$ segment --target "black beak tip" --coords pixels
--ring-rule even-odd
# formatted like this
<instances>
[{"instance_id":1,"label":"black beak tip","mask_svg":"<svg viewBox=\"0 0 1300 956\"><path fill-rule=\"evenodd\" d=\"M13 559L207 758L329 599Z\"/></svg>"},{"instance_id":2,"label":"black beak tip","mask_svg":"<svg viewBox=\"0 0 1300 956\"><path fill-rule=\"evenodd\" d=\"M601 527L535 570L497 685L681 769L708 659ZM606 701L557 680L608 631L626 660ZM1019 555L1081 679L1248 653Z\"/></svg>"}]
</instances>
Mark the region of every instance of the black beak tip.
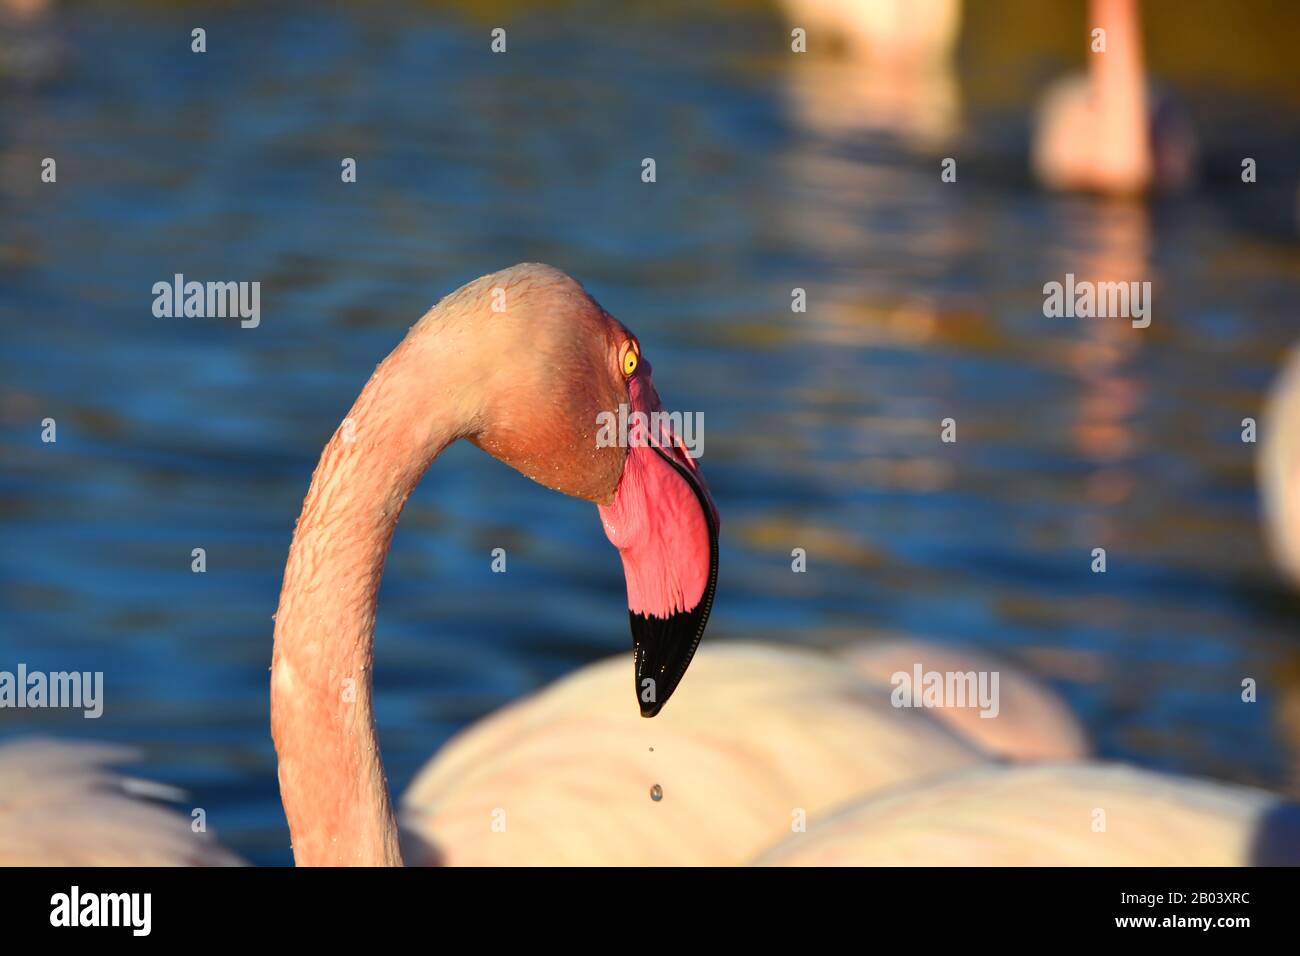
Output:
<instances>
[{"instance_id":1,"label":"black beak tip","mask_svg":"<svg viewBox=\"0 0 1300 956\"><path fill-rule=\"evenodd\" d=\"M700 606L688 612L675 613L666 618L630 612L630 621L634 647L636 690L641 716L651 718L658 714L679 685L695 653L707 619L709 602L701 602Z\"/></svg>"},{"instance_id":2,"label":"black beak tip","mask_svg":"<svg viewBox=\"0 0 1300 956\"><path fill-rule=\"evenodd\" d=\"M661 448L654 446L657 454L674 469L693 491L705 516L709 538L709 570L703 594L694 608L670 613L664 617L629 610L634 656L637 697L642 717L652 718L660 712L683 678L705 631L713 602L718 573L718 528L710 502L698 479Z\"/></svg>"}]
</instances>

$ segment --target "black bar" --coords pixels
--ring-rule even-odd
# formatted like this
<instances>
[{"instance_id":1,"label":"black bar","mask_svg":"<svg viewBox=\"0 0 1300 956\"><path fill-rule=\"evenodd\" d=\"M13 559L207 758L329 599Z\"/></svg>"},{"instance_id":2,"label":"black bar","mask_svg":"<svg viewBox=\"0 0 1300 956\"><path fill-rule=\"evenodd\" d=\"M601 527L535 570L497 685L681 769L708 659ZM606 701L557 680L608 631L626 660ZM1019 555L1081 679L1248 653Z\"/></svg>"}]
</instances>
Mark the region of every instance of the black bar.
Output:
<instances>
[{"instance_id":1,"label":"black bar","mask_svg":"<svg viewBox=\"0 0 1300 956\"><path fill-rule=\"evenodd\" d=\"M1285 869L969 869L715 870L369 870L217 869L24 869L0 870L6 943L29 937L133 940L133 927L51 926L57 896L77 887L84 913L87 895L137 893L149 895L149 938L220 945L292 938L295 943L317 941L335 945L352 938L390 945L436 944L466 933L465 946L496 941L505 932L572 932L575 939L612 920L619 936L634 944L641 927L657 926L673 936L676 925L685 940L697 923L736 934L733 944L748 934L842 930L863 941L899 936L927 946L933 941L1124 939L1153 942L1199 936L1230 944L1259 932L1277 934L1294 926L1294 871Z\"/></svg>"}]
</instances>

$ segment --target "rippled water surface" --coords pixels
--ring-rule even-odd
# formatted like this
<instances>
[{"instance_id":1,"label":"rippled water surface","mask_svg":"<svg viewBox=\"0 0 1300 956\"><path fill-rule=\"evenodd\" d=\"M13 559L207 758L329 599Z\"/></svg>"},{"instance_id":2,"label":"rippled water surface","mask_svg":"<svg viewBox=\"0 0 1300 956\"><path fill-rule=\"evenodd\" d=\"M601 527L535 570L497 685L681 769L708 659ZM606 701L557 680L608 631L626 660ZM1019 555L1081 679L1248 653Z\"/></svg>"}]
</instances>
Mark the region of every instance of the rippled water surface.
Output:
<instances>
[{"instance_id":1,"label":"rippled water surface","mask_svg":"<svg viewBox=\"0 0 1300 956\"><path fill-rule=\"evenodd\" d=\"M509 55L486 52L491 21L441 7L382 7L369 13L78 8L3 37L0 101L0 668L104 670L107 708L99 722L51 711L0 712L0 737L37 730L142 744L142 772L186 786L228 843L260 864L290 860L267 728L267 663L283 558L316 457L376 363L430 304L465 280L520 260L545 260L574 274L642 339L668 407L704 412L705 468L723 517L722 570L709 641L745 638L834 646L894 631L996 649L1053 683L1084 718L1104 757L1292 789L1300 760L1298 607L1274 581L1258 528L1251 450L1239 440L1296 328L1300 258L1287 191L1273 181L1244 192L1233 170L1246 149L1295 164L1295 102L1194 82L1182 89L1206 141L1206 180L1193 196L1143 208L1045 196L1032 188L1024 159L1031 85L1005 96L959 70L967 94L922 90L894 105L849 63L783 56L781 20L762 6L738 4L700 19L673 7L635 12L632 26L595 6L509 12ZM629 644L621 569L591 506L546 492L472 448L456 446L437 463L408 505L382 585L376 668L378 722L392 785L399 790L451 732L511 699ZM1153 281L1153 324L1044 318L1041 286L1066 274ZM173 277L262 282L262 324L152 316L152 284ZM1026 61L1019 76L1051 76L1069 63ZM189 53L189 29L207 25L209 53ZM939 160L960 156L957 184L939 182ZM1239 703L1244 676L1261 681L1259 704ZM343 156L358 159L358 183L339 182ZM57 184L37 179L44 156L57 158ZM957 444L937 441L943 418L957 419ZM508 550L508 574L490 573L494 547ZM808 573L790 573L794 547L807 549ZM44 417L57 419L57 444L39 441ZM1107 574L1089 572L1095 547L1107 549ZM641 183L642 158L656 158L658 182ZM808 312L791 312L791 288L807 290ZM194 547L207 549L207 573L190 573Z\"/></svg>"}]
</instances>

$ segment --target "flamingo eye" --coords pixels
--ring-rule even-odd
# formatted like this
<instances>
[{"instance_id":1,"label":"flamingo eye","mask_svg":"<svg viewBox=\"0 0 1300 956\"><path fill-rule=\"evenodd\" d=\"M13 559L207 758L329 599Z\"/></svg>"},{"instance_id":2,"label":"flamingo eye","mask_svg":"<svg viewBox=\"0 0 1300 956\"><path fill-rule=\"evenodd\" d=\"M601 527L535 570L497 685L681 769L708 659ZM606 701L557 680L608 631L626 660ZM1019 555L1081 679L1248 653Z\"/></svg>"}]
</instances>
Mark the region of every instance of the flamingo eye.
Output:
<instances>
[{"instance_id":1,"label":"flamingo eye","mask_svg":"<svg viewBox=\"0 0 1300 956\"><path fill-rule=\"evenodd\" d=\"M637 353L634 348L629 348L624 355L622 362L622 371L625 377L630 377L635 371L639 362L639 358Z\"/></svg>"}]
</instances>

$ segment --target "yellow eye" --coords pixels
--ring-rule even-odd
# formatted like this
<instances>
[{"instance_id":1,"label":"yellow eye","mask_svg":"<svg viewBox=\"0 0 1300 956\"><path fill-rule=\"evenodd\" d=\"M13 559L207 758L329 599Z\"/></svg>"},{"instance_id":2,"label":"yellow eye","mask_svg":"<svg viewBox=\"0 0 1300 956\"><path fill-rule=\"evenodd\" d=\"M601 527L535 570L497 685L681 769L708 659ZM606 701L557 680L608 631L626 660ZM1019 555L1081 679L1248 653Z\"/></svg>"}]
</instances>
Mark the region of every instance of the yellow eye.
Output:
<instances>
[{"instance_id":1,"label":"yellow eye","mask_svg":"<svg viewBox=\"0 0 1300 956\"><path fill-rule=\"evenodd\" d=\"M629 348L624 356L622 364L622 370L625 377L631 376L635 371L638 365L639 360L637 352L633 349Z\"/></svg>"}]
</instances>

